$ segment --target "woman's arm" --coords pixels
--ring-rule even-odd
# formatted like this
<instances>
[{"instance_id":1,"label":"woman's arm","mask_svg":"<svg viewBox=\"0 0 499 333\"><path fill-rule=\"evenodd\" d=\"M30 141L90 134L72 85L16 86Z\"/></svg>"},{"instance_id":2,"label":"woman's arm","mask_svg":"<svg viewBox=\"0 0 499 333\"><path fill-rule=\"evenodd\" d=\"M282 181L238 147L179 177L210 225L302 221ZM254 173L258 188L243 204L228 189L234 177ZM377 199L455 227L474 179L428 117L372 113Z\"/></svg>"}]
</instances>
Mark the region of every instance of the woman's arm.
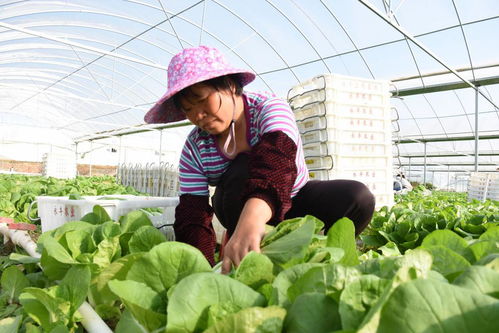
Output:
<instances>
[{"instance_id":1,"label":"woman's arm","mask_svg":"<svg viewBox=\"0 0 499 333\"><path fill-rule=\"evenodd\" d=\"M205 256L212 266L215 264L214 257L216 242L216 236L212 224L213 210L209 203L208 196L202 196L196 195L184 194L180 196L180 200L175 212L175 219L174 228L176 241L187 243L199 249Z\"/></svg>"},{"instance_id":2,"label":"woman's arm","mask_svg":"<svg viewBox=\"0 0 499 333\"><path fill-rule=\"evenodd\" d=\"M270 221L280 223L291 206L291 193L297 174L296 159L297 146L282 130L263 134L261 141L253 149L250 155L249 166L249 175L243 197L246 201L234 233L225 247L222 269L222 273L228 273L233 265L238 266L240 262L249 251L260 251L260 242L263 237L266 223Z\"/></svg>"}]
</instances>

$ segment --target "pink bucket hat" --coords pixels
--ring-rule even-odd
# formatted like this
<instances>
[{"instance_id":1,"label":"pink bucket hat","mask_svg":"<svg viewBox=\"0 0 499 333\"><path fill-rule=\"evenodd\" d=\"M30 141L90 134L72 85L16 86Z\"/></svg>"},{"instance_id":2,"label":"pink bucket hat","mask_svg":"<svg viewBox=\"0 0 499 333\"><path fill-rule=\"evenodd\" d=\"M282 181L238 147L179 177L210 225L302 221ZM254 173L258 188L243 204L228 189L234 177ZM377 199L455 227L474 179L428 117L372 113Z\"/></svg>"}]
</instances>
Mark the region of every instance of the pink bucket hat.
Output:
<instances>
[{"instance_id":1,"label":"pink bucket hat","mask_svg":"<svg viewBox=\"0 0 499 333\"><path fill-rule=\"evenodd\" d=\"M228 64L225 58L221 52L214 48L205 46L200 46L192 48L184 49L172 58L168 67L168 90L161 98L145 115L144 119L146 123L168 123L186 119L185 114L180 110L176 108L171 97L183 89L194 84L210 79L230 74L238 74L240 84L244 86L253 81L256 76L253 72L247 70L235 68Z\"/></svg>"}]
</instances>

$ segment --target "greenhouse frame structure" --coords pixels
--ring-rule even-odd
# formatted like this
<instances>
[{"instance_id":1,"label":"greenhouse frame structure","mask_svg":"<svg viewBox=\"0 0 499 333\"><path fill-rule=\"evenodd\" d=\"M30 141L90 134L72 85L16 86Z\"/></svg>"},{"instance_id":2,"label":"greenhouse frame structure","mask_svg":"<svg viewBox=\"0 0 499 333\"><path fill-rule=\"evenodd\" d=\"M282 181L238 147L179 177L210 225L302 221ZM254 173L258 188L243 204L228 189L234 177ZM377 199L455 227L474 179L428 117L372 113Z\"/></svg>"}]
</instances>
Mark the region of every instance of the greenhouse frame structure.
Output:
<instances>
[{"instance_id":1,"label":"greenhouse frame structure","mask_svg":"<svg viewBox=\"0 0 499 333\"><path fill-rule=\"evenodd\" d=\"M392 81L394 114L394 166L415 175L418 164L423 165L421 181L427 182L427 173L458 173L472 171L498 171L499 113L496 100L499 77L498 47L494 44L499 18L499 7L493 0L473 4L460 0L446 0L430 4L430 11L421 2L384 0L372 1L361 0L338 3L330 1L257 1L250 4L230 1L142 1L112 1L102 4L95 1L76 1L69 3L53 1L5 1L0 4L1 87L2 159L27 159L18 152L31 145L39 147L26 154L37 160L43 151L61 149L72 152L79 162L101 163L110 157L109 151L119 151L115 163L132 162L133 153L125 153L130 146L149 151L138 158L156 162L176 159L184 137L191 128L182 123L166 126L143 125L143 115L166 89L165 73L169 59L182 48L207 43L222 50L232 62L255 71L258 77L249 89L270 91L283 98L293 85L324 72Z\"/></svg>"}]
</instances>

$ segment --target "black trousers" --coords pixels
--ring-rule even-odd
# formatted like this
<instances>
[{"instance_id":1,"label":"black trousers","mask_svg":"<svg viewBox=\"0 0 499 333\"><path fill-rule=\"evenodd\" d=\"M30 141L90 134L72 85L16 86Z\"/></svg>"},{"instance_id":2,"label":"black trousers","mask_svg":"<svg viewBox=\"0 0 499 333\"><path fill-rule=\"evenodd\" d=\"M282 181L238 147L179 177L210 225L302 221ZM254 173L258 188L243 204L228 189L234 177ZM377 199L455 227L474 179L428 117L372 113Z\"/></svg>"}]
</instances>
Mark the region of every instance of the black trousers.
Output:
<instances>
[{"instance_id":1,"label":"black trousers","mask_svg":"<svg viewBox=\"0 0 499 333\"><path fill-rule=\"evenodd\" d=\"M363 183L353 180L338 179L325 181L311 180L304 186L292 200L292 208L285 214L286 219L311 215L319 219L325 223L325 233L339 218L348 217L355 223L356 235L360 234L370 222L374 211L375 203L374 197L370 191ZM212 197L212 205L219 221L227 230L230 236L234 231L244 204L241 199L241 194L249 174L248 165L248 154L243 153L237 156L223 175Z\"/></svg>"}]
</instances>

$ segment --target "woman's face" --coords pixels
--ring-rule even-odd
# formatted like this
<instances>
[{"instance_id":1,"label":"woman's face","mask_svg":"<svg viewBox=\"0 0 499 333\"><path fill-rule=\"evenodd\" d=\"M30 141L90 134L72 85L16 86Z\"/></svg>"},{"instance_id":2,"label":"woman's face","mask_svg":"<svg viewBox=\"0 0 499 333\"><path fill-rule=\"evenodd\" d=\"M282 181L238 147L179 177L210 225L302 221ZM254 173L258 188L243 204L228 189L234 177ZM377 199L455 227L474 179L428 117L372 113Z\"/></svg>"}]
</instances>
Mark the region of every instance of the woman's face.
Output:
<instances>
[{"instance_id":1,"label":"woman's face","mask_svg":"<svg viewBox=\"0 0 499 333\"><path fill-rule=\"evenodd\" d=\"M180 102L182 109L185 113L186 117L196 126L209 133L215 135L221 134L229 128L233 116L234 104L233 93L230 91L218 91L214 88L208 85L201 83L191 85L185 95L180 98Z\"/></svg>"}]
</instances>

